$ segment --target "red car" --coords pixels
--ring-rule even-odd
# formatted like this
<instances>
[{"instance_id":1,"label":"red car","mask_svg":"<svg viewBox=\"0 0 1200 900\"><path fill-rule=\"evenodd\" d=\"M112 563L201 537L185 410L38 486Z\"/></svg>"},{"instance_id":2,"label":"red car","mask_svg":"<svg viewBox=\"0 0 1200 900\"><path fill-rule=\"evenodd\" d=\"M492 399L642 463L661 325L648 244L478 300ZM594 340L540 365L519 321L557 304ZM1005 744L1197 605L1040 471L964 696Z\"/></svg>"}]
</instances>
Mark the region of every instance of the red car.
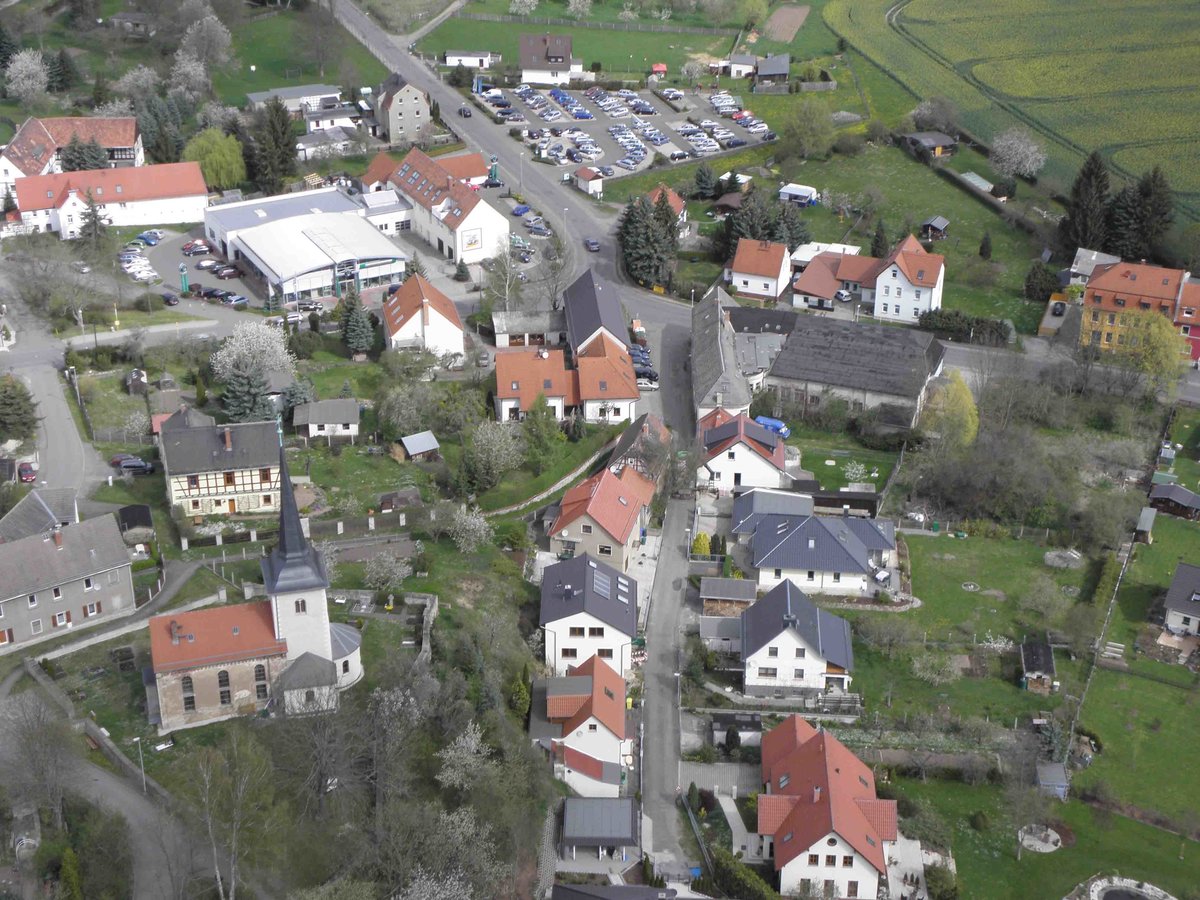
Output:
<instances>
[{"instance_id":1,"label":"red car","mask_svg":"<svg viewBox=\"0 0 1200 900\"><path fill-rule=\"evenodd\" d=\"M37 470L33 464L28 462L23 462L18 465L18 476L20 481L24 483L34 483L37 479Z\"/></svg>"}]
</instances>

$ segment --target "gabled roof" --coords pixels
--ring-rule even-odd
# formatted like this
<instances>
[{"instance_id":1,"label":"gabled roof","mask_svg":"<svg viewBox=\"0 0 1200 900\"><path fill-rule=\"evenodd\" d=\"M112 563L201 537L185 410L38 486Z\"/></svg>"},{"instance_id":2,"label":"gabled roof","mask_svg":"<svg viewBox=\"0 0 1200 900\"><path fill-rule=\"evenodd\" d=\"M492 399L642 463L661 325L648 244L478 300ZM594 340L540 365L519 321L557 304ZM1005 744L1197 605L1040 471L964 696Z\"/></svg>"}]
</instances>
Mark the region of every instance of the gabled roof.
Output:
<instances>
[{"instance_id":1,"label":"gabled roof","mask_svg":"<svg viewBox=\"0 0 1200 900\"><path fill-rule=\"evenodd\" d=\"M734 499L731 520L733 534L753 534L759 524L766 516L779 515L798 517L806 517L812 515L814 508L814 501L812 496L808 494L764 488L756 488L737 495Z\"/></svg>"},{"instance_id":2,"label":"gabled roof","mask_svg":"<svg viewBox=\"0 0 1200 900\"><path fill-rule=\"evenodd\" d=\"M0 543L13 541L35 535L44 535L52 531L56 526L79 523L75 489L35 488L17 502L0 520Z\"/></svg>"},{"instance_id":3,"label":"gabled roof","mask_svg":"<svg viewBox=\"0 0 1200 900\"><path fill-rule=\"evenodd\" d=\"M467 186L419 149L412 148L389 180L401 194L429 211L449 228L455 230L482 200L477 193Z\"/></svg>"},{"instance_id":4,"label":"gabled roof","mask_svg":"<svg viewBox=\"0 0 1200 900\"><path fill-rule=\"evenodd\" d=\"M135 146L138 136L137 120L133 117L60 117L39 119L31 117L26 119L3 152L3 157L18 168L22 174L33 175L42 172L58 149L67 145L74 135L84 142L94 140L103 148L125 148Z\"/></svg>"},{"instance_id":5,"label":"gabled roof","mask_svg":"<svg viewBox=\"0 0 1200 900\"><path fill-rule=\"evenodd\" d=\"M638 521L641 511L653 496L655 485L629 467L625 467L619 476L606 468L566 492L561 501L561 511L550 531L558 532L583 515L587 515L618 542L624 545Z\"/></svg>"},{"instance_id":6,"label":"gabled roof","mask_svg":"<svg viewBox=\"0 0 1200 900\"><path fill-rule=\"evenodd\" d=\"M576 358L578 391L579 401L636 400L640 395L631 360L624 345L617 343L602 332L599 340L594 341Z\"/></svg>"},{"instance_id":7,"label":"gabled roof","mask_svg":"<svg viewBox=\"0 0 1200 900\"><path fill-rule=\"evenodd\" d=\"M295 407L292 420L296 426L311 424L339 424L346 423L357 424L359 420L359 402L352 398L336 398L309 402Z\"/></svg>"},{"instance_id":8,"label":"gabled roof","mask_svg":"<svg viewBox=\"0 0 1200 900\"><path fill-rule=\"evenodd\" d=\"M834 273L837 266L836 260L826 260L826 254L821 254L811 260L803 272L798 275L793 284L793 290L798 293L828 300L833 300L837 291L841 289L841 283Z\"/></svg>"},{"instance_id":9,"label":"gabled roof","mask_svg":"<svg viewBox=\"0 0 1200 900\"><path fill-rule=\"evenodd\" d=\"M790 54L771 55L758 61L756 73L760 77L788 76L790 68Z\"/></svg>"},{"instance_id":10,"label":"gabled roof","mask_svg":"<svg viewBox=\"0 0 1200 900\"><path fill-rule=\"evenodd\" d=\"M718 286L693 306L692 314L692 351L691 355L693 399L697 409L714 406L724 406L737 409L748 407L751 399L751 392L748 381L736 365L736 347L733 331L726 323L726 311L734 301Z\"/></svg>"},{"instance_id":11,"label":"gabled roof","mask_svg":"<svg viewBox=\"0 0 1200 900\"><path fill-rule=\"evenodd\" d=\"M1200 566L1187 563L1178 563L1165 599L1165 608L1169 611L1176 611L1182 614L1200 618Z\"/></svg>"},{"instance_id":12,"label":"gabled roof","mask_svg":"<svg viewBox=\"0 0 1200 900\"><path fill-rule=\"evenodd\" d=\"M1184 271L1140 263L1119 262L1095 267L1087 283L1088 291L1103 291L1173 301L1178 297L1183 280Z\"/></svg>"},{"instance_id":13,"label":"gabled roof","mask_svg":"<svg viewBox=\"0 0 1200 900\"><path fill-rule=\"evenodd\" d=\"M561 397L565 406L575 406L579 404L577 373L566 368L564 350L538 348L521 350L500 350L495 355L496 375L496 397L502 400L516 399L519 403L519 408L524 411L531 409L539 394L548 398Z\"/></svg>"},{"instance_id":14,"label":"gabled roof","mask_svg":"<svg viewBox=\"0 0 1200 900\"><path fill-rule=\"evenodd\" d=\"M698 423L697 428L704 453L705 462L712 460L740 442L782 471L785 469L786 454L783 441L778 435L759 424L744 413L733 415L721 407L704 416Z\"/></svg>"},{"instance_id":15,"label":"gabled roof","mask_svg":"<svg viewBox=\"0 0 1200 900\"><path fill-rule=\"evenodd\" d=\"M489 165L482 154L477 152L451 156L438 156L438 164L455 178L465 181L476 179L487 178L489 171Z\"/></svg>"},{"instance_id":16,"label":"gabled roof","mask_svg":"<svg viewBox=\"0 0 1200 900\"><path fill-rule=\"evenodd\" d=\"M22 213L61 207L73 193L82 201L89 191L97 204L122 203L207 195L207 190L198 162L182 162L136 167L126 167L31 176L17 179L15 189L18 206Z\"/></svg>"},{"instance_id":17,"label":"gabled roof","mask_svg":"<svg viewBox=\"0 0 1200 900\"><path fill-rule=\"evenodd\" d=\"M577 354L601 329L607 330L614 339L622 342L627 337L628 331L618 294L613 289L605 292L597 282L590 267L563 291L563 304L566 315L568 336L572 350Z\"/></svg>"},{"instance_id":18,"label":"gabled roof","mask_svg":"<svg viewBox=\"0 0 1200 900\"><path fill-rule=\"evenodd\" d=\"M909 282L915 286L933 288L937 283L941 272L944 267L944 256L928 253L916 238L910 234L904 238L884 261L877 276L883 274L890 265L895 265L902 271Z\"/></svg>"},{"instance_id":19,"label":"gabled roof","mask_svg":"<svg viewBox=\"0 0 1200 900\"><path fill-rule=\"evenodd\" d=\"M742 238L738 242L736 253L729 269L736 274L746 274L763 277L778 278L781 271L787 265L789 254L786 244Z\"/></svg>"},{"instance_id":20,"label":"gabled roof","mask_svg":"<svg viewBox=\"0 0 1200 900\"><path fill-rule=\"evenodd\" d=\"M208 417L185 408L174 414L163 423L159 434L163 461L170 475L196 474L202 472L273 467L278 459L279 443L276 422L231 423L215 427ZM184 423L193 418L209 419L207 424L191 426ZM225 446L228 431L229 449Z\"/></svg>"},{"instance_id":21,"label":"gabled roof","mask_svg":"<svg viewBox=\"0 0 1200 900\"><path fill-rule=\"evenodd\" d=\"M669 206L677 217L683 213L686 208L686 203L680 195L664 183L661 183L646 195L651 205L655 207L661 195L665 194Z\"/></svg>"},{"instance_id":22,"label":"gabled roof","mask_svg":"<svg viewBox=\"0 0 1200 900\"><path fill-rule=\"evenodd\" d=\"M564 844L579 846L631 846L637 844L638 826L638 810L633 798L592 798L570 797L565 800L564 807L562 836ZM590 894L585 897L612 897L608 894Z\"/></svg>"},{"instance_id":23,"label":"gabled roof","mask_svg":"<svg viewBox=\"0 0 1200 900\"><path fill-rule=\"evenodd\" d=\"M595 180L602 180L604 176L594 167L584 165L575 170L574 177L578 180L588 182Z\"/></svg>"},{"instance_id":24,"label":"gabled roof","mask_svg":"<svg viewBox=\"0 0 1200 900\"><path fill-rule=\"evenodd\" d=\"M591 682L591 692L581 709L563 725L564 736L574 732L589 718L594 717L619 739L624 741L626 722L625 683L623 677L597 656L593 656L584 662L568 670L570 676L587 676Z\"/></svg>"},{"instance_id":25,"label":"gabled roof","mask_svg":"<svg viewBox=\"0 0 1200 900\"><path fill-rule=\"evenodd\" d=\"M1181 506L1192 509L1200 509L1200 496L1188 489L1178 484L1156 484L1151 489L1149 496L1151 500L1166 500Z\"/></svg>"},{"instance_id":26,"label":"gabled roof","mask_svg":"<svg viewBox=\"0 0 1200 900\"><path fill-rule=\"evenodd\" d=\"M414 85L411 85L400 73L393 72L384 80L379 89L379 109L385 109L390 106L393 99L407 87L411 87L424 97L424 92Z\"/></svg>"},{"instance_id":27,"label":"gabled roof","mask_svg":"<svg viewBox=\"0 0 1200 900\"><path fill-rule=\"evenodd\" d=\"M0 600L27 596L46 589L130 564L129 554L115 517L110 513L62 527L58 533L61 538L61 547L50 533L37 533L0 544Z\"/></svg>"},{"instance_id":28,"label":"gabled roof","mask_svg":"<svg viewBox=\"0 0 1200 900\"><path fill-rule=\"evenodd\" d=\"M251 104L266 102L273 98L278 98L282 101L299 99L312 96L340 96L341 88L335 85L315 84L281 87L259 92L251 92L247 94L247 99Z\"/></svg>"},{"instance_id":29,"label":"gabled roof","mask_svg":"<svg viewBox=\"0 0 1200 900\"><path fill-rule=\"evenodd\" d=\"M402 437L401 442L406 452L412 456L439 450L441 446L432 431L428 430Z\"/></svg>"},{"instance_id":30,"label":"gabled roof","mask_svg":"<svg viewBox=\"0 0 1200 900\"><path fill-rule=\"evenodd\" d=\"M745 660L776 639L786 630L792 630L825 661L851 671L854 667L850 627L848 621L819 608L790 580L785 580L741 613L742 635L742 656Z\"/></svg>"},{"instance_id":31,"label":"gabled roof","mask_svg":"<svg viewBox=\"0 0 1200 900\"><path fill-rule=\"evenodd\" d=\"M455 304L450 298L434 286L423 276L418 273L409 276L395 293L386 298L383 305L383 317L388 336L396 334L417 315L423 315L423 325L429 325L431 311L438 314L457 330L462 330L463 325Z\"/></svg>"},{"instance_id":32,"label":"gabled roof","mask_svg":"<svg viewBox=\"0 0 1200 900\"><path fill-rule=\"evenodd\" d=\"M886 873L884 842L897 839L895 801L877 799L873 774L852 752L827 732L816 730L792 716L763 737L762 756L763 782L770 785L770 801L762 803L767 794L760 795L758 832L773 834L777 872L831 832L839 836L880 873ZM791 800L773 799L786 796Z\"/></svg>"},{"instance_id":33,"label":"gabled roof","mask_svg":"<svg viewBox=\"0 0 1200 900\"><path fill-rule=\"evenodd\" d=\"M525 69L544 69L550 65L563 65L572 61L573 41L571 35L540 33L538 34L521 34L519 38L519 54L520 66ZM551 58L564 61L551 63Z\"/></svg>"},{"instance_id":34,"label":"gabled roof","mask_svg":"<svg viewBox=\"0 0 1200 900\"><path fill-rule=\"evenodd\" d=\"M871 574L870 551L895 549L894 523L888 520L869 519L856 516L810 516L803 518L780 515L765 516L758 524L751 541L753 565L761 568Z\"/></svg>"},{"instance_id":35,"label":"gabled roof","mask_svg":"<svg viewBox=\"0 0 1200 900\"><path fill-rule=\"evenodd\" d=\"M399 168L399 164L385 151L380 151L371 161L361 179L363 185L381 184L388 181L391 175Z\"/></svg>"},{"instance_id":36,"label":"gabled roof","mask_svg":"<svg viewBox=\"0 0 1200 900\"><path fill-rule=\"evenodd\" d=\"M1039 673L1053 677L1055 673L1055 667L1052 648L1048 641L1025 639L1021 645L1021 658L1023 672L1027 674Z\"/></svg>"},{"instance_id":37,"label":"gabled roof","mask_svg":"<svg viewBox=\"0 0 1200 900\"><path fill-rule=\"evenodd\" d=\"M585 612L630 638L637 633L637 609L638 585L636 581L613 567L586 554L551 565L544 570L542 581L539 624L543 626Z\"/></svg>"},{"instance_id":38,"label":"gabled roof","mask_svg":"<svg viewBox=\"0 0 1200 900\"><path fill-rule=\"evenodd\" d=\"M151 618L149 624L153 670L157 673L184 670L195 667L282 655L287 653L286 641L278 640L275 633L272 606L268 599L254 602L184 612L168 613Z\"/></svg>"},{"instance_id":39,"label":"gabled roof","mask_svg":"<svg viewBox=\"0 0 1200 900\"><path fill-rule=\"evenodd\" d=\"M949 227L950 222L946 217L939 215L935 215L928 218L921 223L921 227L929 227L940 231L944 231Z\"/></svg>"},{"instance_id":40,"label":"gabled roof","mask_svg":"<svg viewBox=\"0 0 1200 900\"><path fill-rule=\"evenodd\" d=\"M1070 269L1072 274L1090 277L1097 266L1120 263L1122 259L1118 256L1084 248L1078 248Z\"/></svg>"},{"instance_id":41,"label":"gabled roof","mask_svg":"<svg viewBox=\"0 0 1200 900\"><path fill-rule=\"evenodd\" d=\"M280 473L280 506L278 540L270 554L261 561L261 569L268 594L273 595L298 591L328 588L329 582L322 556L308 540L303 532L287 465L285 448L281 445L278 450Z\"/></svg>"},{"instance_id":42,"label":"gabled roof","mask_svg":"<svg viewBox=\"0 0 1200 900\"><path fill-rule=\"evenodd\" d=\"M701 580L699 591L701 599L726 600L753 603L757 595L757 584L754 580L743 578L731 578L704 576Z\"/></svg>"},{"instance_id":43,"label":"gabled roof","mask_svg":"<svg viewBox=\"0 0 1200 900\"><path fill-rule=\"evenodd\" d=\"M953 146L957 144L956 139L942 132L930 131L924 132L917 132L905 134L904 137L911 142L918 143L931 150L938 147L949 146Z\"/></svg>"},{"instance_id":44,"label":"gabled roof","mask_svg":"<svg viewBox=\"0 0 1200 900\"><path fill-rule=\"evenodd\" d=\"M660 455L652 449L656 447L661 451L663 465L670 445L670 433L661 417L652 413L644 413L627 427L622 433L610 454L608 464L610 468L623 464L632 457L646 461L646 457Z\"/></svg>"}]
</instances>

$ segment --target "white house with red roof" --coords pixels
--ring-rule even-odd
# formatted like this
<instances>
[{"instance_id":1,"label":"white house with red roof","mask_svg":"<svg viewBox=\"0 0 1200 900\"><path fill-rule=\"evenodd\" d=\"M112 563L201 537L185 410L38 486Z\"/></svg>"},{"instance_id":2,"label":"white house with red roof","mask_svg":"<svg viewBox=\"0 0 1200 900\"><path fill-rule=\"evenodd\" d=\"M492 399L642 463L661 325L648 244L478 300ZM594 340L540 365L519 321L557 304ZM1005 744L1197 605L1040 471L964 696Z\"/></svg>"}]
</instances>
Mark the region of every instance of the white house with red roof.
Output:
<instances>
[{"instance_id":1,"label":"white house with red roof","mask_svg":"<svg viewBox=\"0 0 1200 900\"><path fill-rule=\"evenodd\" d=\"M624 678L596 655L569 669L566 675L533 682L531 703L530 739L547 751L553 761L555 775L583 797L619 797L623 780L624 758L630 753L631 745L626 726L626 693Z\"/></svg>"},{"instance_id":2,"label":"white house with red roof","mask_svg":"<svg viewBox=\"0 0 1200 900\"><path fill-rule=\"evenodd\" d=\"M697 469L696 487L728 493L737 488L778 488L790 486L792 479L786 470L786 455L784 442L780 436L760 425L744 413L733 414L719 407L706 415L697 423L703 461Z\"/></svg>"},{"instance_id":3,"label":"white house with red roof","mask_svg":"<svg viewBox=\"0 0 1200 900\"><path fill-rule=\"evenodd\" d=\"M520 421L528 412L542 394L560 422L574 411L589 422L610 423L636 419L640 394L626 348L602 332L576 359L576 369L568 368L564 351L550 348L511 349L498 351L496 355L497 384L494 398L497 421Z\"/></svg>"},{"instance_id":4,"label":"white house with red roof","mask_svg":"<svg viewBox=\"0 0 1200 900\"><path fill-rule=\"evenodd\" d=\"M773 862L780 879L780 892L785 895L810 889L819 895L841 898L872 898L889 895L888 855L898 835L896 802L877 798L873 772L834 736L813 727L795 714L762 737L761 760L764 791L758 796L758 835L762 857Z\"/></svg>"},{"instance_id":5,"label":"white house with red roof","mask_svg":"<svg viewBox=\"0 0 1200 900\"><path fill-rule=\"evenodd\" d=\"M412 205L410 227L415 234L435 248L442 258L473 263L496 255L501 247L507 248L509 229L508 218L490 205L482 196L437 162L414 147L387 179L397 193Z\"/></svg>"},{"instance_id":6,"label":"white house with red roof","mask_svg":"<svg viewBox=\"0 0 1200 900\"><path fill-rule=\"evenodd\" d=\"M914 236L909 235L883 260L874 278L873 290L863 293L864 301L874 300L875 316L881 320L915 324L922 313L941 308L945 273L944 256L928 253Z\"/></svg>"},{"instance_id":7,"label":"white house with red roof","mask_svg":"<svg viewBox=\"0 0 1200 900\"><path fill-rule=\"evenodd\" d=\"M549 530L551 550L563 557L588 554L611 565L620 571L627 571L636 545L640 540L649 520L649 506L655 491L655 483L639 473L632 466L626 466L618 473L607 467L566 492L553 515L553 522Z\"/></svg>"},{"instance_id":8,"label":"white house with red roof","mask_svg":"<svg viewBox=\"0 0 1200 900\"><path fill-rule=\"evenodd\" d=\"M583 164L575 172L573 176L575 187L589 196L598 199L603 199L603 192L604 176L597 168Z\"/></svg>"},{"instance_id":9,"label":"white house with red roof","mask_svg":"<svg viewBox=\"0 0 1200 900\"><path fill-rule=\"evenodd\" d=\"M158 224L193 223L203 221L209 195L199 165L196 161L145 166L102 169L31 176L17 179L15 196L22 222L38 231L59 233L62 239L78 238L89 194L97 205L100 216L106 223L116 227Z\"/></svg>"},{"instance_id":10,"label":"white house with red roof","mask_svg":"<svg viewBox=\"0 0 1200 900\"><path fill-rule=\"evenodd\" d=\"M464 352L464 338L462 321L452 300L431 284L421 274L413 274L392 294L383 302L382 317L388 344L392 349L421 348L439 356L450 355L461 356Z\"/></svg>"},{"instance_id":11,"label":"white house with red roof","mask_svg":"<svg viewBox=\"0 0 1200 900\"><path fill-rule=\"evenodd\" d=\"M19 128L13 138L0 152L0 197L8 190L15 190L15 181L20 178L61 172L60 152L75 136L83 143L94 141L106 152L109 167L135 167L145 165L145 156L136 117L59 117L42 119L30 117Z\"/></svg>"},{"instance_id":12,"label":"white house with red roof","mask_svg":"<svg viewBox=\"0 0 1200 900\"><path fill-rule=\"evenodd\" d=\"M604 423L631 421L637 417L637 403L640 397L631 359L625 346L603 332L583 350L575 359L580 413L586 421Z\"/></svg>"},{"instance_id":13,"label":"white house with red roof","mask_svg":"<svg viewBox=\"0 0 1200 900\"><path fill-rule=\"evenodd\" d=\"M483 154L476 152L449 156L440 156L437 161L439 165L453 176L469 186L482 186L489 176L489 165Z\"/></svg>"},{"instance_id":14,"label":"white house with red roof","mask_svg":"<svg viewBox=\"0 0 1200 900\"><path fill-rule=\"evenodd\" d=\"M726 269L726 280L734 291L740 294L774 301L790 287L790 256L786 244L742 238L738 243L734 257Z\"/></svg>"}]
</instances>

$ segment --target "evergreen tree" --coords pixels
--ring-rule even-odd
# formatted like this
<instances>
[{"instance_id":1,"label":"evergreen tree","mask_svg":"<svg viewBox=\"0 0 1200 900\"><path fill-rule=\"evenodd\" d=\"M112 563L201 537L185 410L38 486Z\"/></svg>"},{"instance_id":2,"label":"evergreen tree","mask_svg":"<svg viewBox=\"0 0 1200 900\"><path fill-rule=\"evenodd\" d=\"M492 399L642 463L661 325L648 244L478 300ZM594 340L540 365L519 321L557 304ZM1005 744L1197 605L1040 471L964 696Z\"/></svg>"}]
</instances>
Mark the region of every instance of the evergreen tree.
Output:
<instances>
[{"instance_id":1,"label":"evergreen tree","mask_svg":"<svg viewBox=\"0 0 1200 900\"><path fill-rule=\"evenodd\" d=\"M361 300L356 288L352 287L347 290L341 302L339 324L341 337L344 343L348 343L349 323L354 311L362 306Z\"/></svg>"},{"instance_id":2,"label":"evergreen tree","mask_svg":"<svg viewBox=\"0 0 1200 900\"><path fill-rule=\"evenodd\" d=\"M38 420L36 406L31 394L22 381L11 375L0 378L0 442L11 440L23 441L32 437L36 432Z\"/></svg>"},{"instance_id":3,"label":"evergreen tree","mask_svg":"<svg viewBox=\"0 0 1200 900\"><path fill-rule=\"evenodd\" d=\"M106 78L102 72L97 71L94 77L92 95L92 101L93 107L98 107L108 103L111 98L111 92L108 86Z\"/></svg>"},{"instance_id":4,"label":"evergreen tree","mask_svg":"<svg viewBox=\"0 0 1200 900\"><path fill-rule=\"evenodd\" d=\"M890 248L890 243L887 236L886 227L883 220L879 219L872 239L871 248L871 255L876 258L882 259L888 255Z\"/></svg>"},{"instance_id":5,"label":"evergreen tree","mask_svg":"<svg viewBox=\"0 0 1200 900\"><path fill-rule=\"evenodd\" d=\"M1039 303L1045 303L1053 293L1057 291L1059 286L1057 272L1047 264L1037 261L1030 268L1025 279L1023 292L1026 299Z\"/></svg>"},{"instance_id":6,"label":"evergreen tree","mask_svg":"<svg viewBox=\"0 0 1200 900\"><path fill-rule=\"evenodd\" d=\"M63 171L85 171L108 168L108 154L94 137L85 142L81 141L77 134L73 134L71 139L61 152L60 161Z\"/></svg>"},{"instance_id":7,"label":"evergreen tree","mask_svg":"<svg viewBox=\"0 0 1200 900\"><path fill-rule=\"evenodd\" d=\"M810 232L799 208L793 204L784 204L779 208L775 231L777 242L786 244L790 253L802 244L807 243L810 239Z\"/></svg>"},{"instance_id":8,"label":"evergreen tree","mask_svg":"<svg viewBox=\"0 0 1200 900\"><path fill-rule=\"evenodd\" d=\"M1160 167L1156 165L1139 179L1138 188L1142 203L1143 233L1144 242L1151 253L1163 238L1174 219L1174 198L1169 184L1165 175Z\"/></svg>"},{"instance_id":9,"label":"evergreen tree","mask_svg":"<svg viewBox=\"0 0 1200 900\"><path fill-rule=\"evenodd\" d=\"M227 380L223 397L223 402L227 414L234 422L259 421L268 421L275 417L274 409L268 396L268 386L265 376L261 370L253 369L246 371L235 369Z\"/></svg>"},{"instance_id":10,"label":"evergreen tree","mask_svg":"<svg viewBox=\"0 0 1200 900\"><path fill-rule=\"evenodd\" d=\"M657 283L663 270L667 249L661 230L657 225L654 210L646 196L640 196L631 200L624 213L618 231L618 239L627 273L635 280L646 285Z\"/></svg>"},{"instance_id":11,"label":"evergreen tree","mask_svg":"<svg viewBox=\"0 0 1200 900\"><path fill-rule=\"evenodd\" d=\"M776 234L779 207L775 199L756 187L752 187L744 196L741 207L726 218L724 232L718 235L718 256L724 260L733 256L740 240L744 238L758 241L773 240Z\"/></svg>"},{"instance_id":12,"label":"evergreen tree","mask_svg":"<svg viewBox=\"0 0 1200 900\"><path fill-rule=\"evenodd\" d=\"M700 200L715 199L719 186L718 181L710 166L706 163L702 163L696 170L693 189L693 197Z\"/></svg>"},{"instance_id":13,"label":"evergreen tree","mask_svg":"<svg viewBox=\"0 0 1200 900\"><path fill-rule=\"evenodd\" d=\"M7 68L8 64L13 56L20 48L18 43L8 31L2 21L0 21L0 70Z\"/></svg>"},{"instance_id":14,"label":"evergreen tree","mask_svg":"<svg viewBox=\"0 0 1200 900\"><path fill-rule=\"evenodd\" d=\"M68 89L67 76L62 67L59 55L49 51L42 51L42 57L45 64L48 76L47 89L52 93L60 93Z\"/></svg>"},{"instance_id":15,"label":"evergreen tree","mask_svg":"<svg viewBox=\"0 0 1200 900\"><path fill-rule=\"evenodd\" d=\"M256 135L259 160L257 169L259 186L268 194L280 193L285 180L295 174L295 153L291 117L279 98L273 98L263 112Z\"/></svg>"},{"instance_id":16,"label":"evergreen tree","mask_svg":"<svg viewBox=\"0 0 1200 900\"><path fill-rule=\"evenodd\" d=\"M544 395L539 392L522 425L522 432L524 439L526 466L536 475L540 475L554 458L555 445L563 441L564 436L553 411L549 406Z\"/></svg>"},{"instance_id":17,"label":"evergreen tree","mask_svg":"<svg viewBox=\"0 0 1200 900\"><path fill-rule=\"evenodd\" d=\"M981 240L978 253L981 258L985 260L990 260L992 255L992 241L990 236L990 232L986 230Z\"/></svg>"},{"instance_id":18,"label":"evergreen tree","mask_svg":"<svg viewBox=\"0 0 1200 900\"><path fill-rule=\"evenodd\" d=\"M405 275L406 279L414 275L419 275L424 278L428 278L428 274L422 260L418 254L414 252L410 260L406 266Z\"/></svg>"},{"instance_id":19,"label":"evergreen tree","mask_svg":"<svg viewBox=\"0 0 1200 900\"><path fill-rule=\"evenodd\" d=\"M13 196L11 187L6 187L5 193L3 199L2 213L8 213L17 209L17 207L14 196Z\"/></svg>"},{"instance_id":20,"label":"evergreen tree","mask_svg":"<svg viewBox=\"0 0 1200 900\"><path fill-rule=\"evenodd\" d=\"M202 409L206 403L208 398L206 384L202 376L197 373L195 380L195 401L197 409Z\"/></svg>"},{"instance_id":21,"label":"evergreen tree","mask_svg":"<svg viewBox=\"0 0 1200 900\"><path fill-rule=\"evenodd\" d=\"M348 349L355 353L364 353L370 350L374 343L375 331L367 312L360 304L351 313L348 319L344 340Z\"/></svg>"},{"instance_id":22,"label":"evergreen tree","mask_svg":"<svg viewBox=\"0 0 1200 900\"><path fill-rule=\"evenodd\" d=\"M58 66L60 70L64 85L64 89L68 89L78 84L82 81L82 76L73 58L65 47L59 50L58 57Z\"/></svg>"},{"instance_id":23,"label":"evergreen tree","mask_svg":"<svg viewBox=\"0 0 1200 900\"><path fill-rule=\"evenodd\" d=\"M455 280L461 282L466 282L470 280L470 272L465 262L460 258L457 262L454 277Z\"/></svg>"},{"instance_id":24,"label":"evergreen tree","mask_svg":"<svg viewBox=\"0 0 1200 900\"><path fill-rule=\"evenodd\" d=\"M85 209L81 215L80 238L92 255L97 255L107 233L107 228L90 189L85 196Z\"/></svg>"},{"instance_id":25,"label":"evergreen tree","mask_svg":"<svg viewBox=\"0 0 1200 900\"><path fill-rule=\"evenodd\" d=\"M1146 228L1143 199L1137 185L1127 185L1115 194L1109 203L1107 228L1108 238L1105 250L1127 260L1143 259L1149 254L1149 247L1145 240Z\"/></svg>"},{"instance_id":26,"label":"evergreen tree","mask_svg":"<svg viewBox=\"0 0 1200 900\"><path fill-rule=\"evenodd\" d=\"M74 849L69 846L62 853L59 877L59 889L58 896L63 900L84 900L82 881L78 859Z\"/></svg>"},{"instance_id":27,"label":"evergreen tree","mask_svg":"<svg viewBox=\"0 0 1200 900\"><path fill-rule=\"evenodd\" d=\"M342 399L349 399L353 397L353 389L349 379L344 379L343 384L338 395Z\"/></svg>"},{"instance_id":28,"label":"evergreen tree","mask_svg":"<svg viewBox=\"0 0 1200 900\"><path fill-rule=\"evenodd\" d=\"M665 190L660 193L653 210L653 225L659 253L659 268L658 283L669 284L677 258L679 241L678 218L670 204Z\"/></svg>"},{"instance_id":29,"label":"evergreen tree","mask_svg":"<svg viewBox=\"0 0 1200 900\"><path fill-rule=\"evenodd\" d=\"M284 395L284 406L286 418L291 421L295 408L301 405L312 402L316 399L315 389L311 381L305 377L294 381L287 388Z\"/></svg>"},{"instance_id":30,"label":"evergreen tree","mask_svg":"<svg viewBox=\"0 0 1200 900\"><path fill-rule=\"evenodd\" d=\"M1110 180L1106 163L1098 152L1092 152L1082 166L1071 188L1066 214L1059 224L1059 241L1062 251L1071 258L1079 248L1102 249L1108 245L1107 219L1108 215Z\"/></svg>"},{"instance_id":31,"label":"evergreen tree","mask_svg":"<svg viewBox=\"0 0 1200 900\"><path fill-rule=\"evenodd\" d=\"M99 14L99 0L68 0L67 6L68 10L68 20L78 28L90 28L95 22Z\"/></svg>"}]
</instances>

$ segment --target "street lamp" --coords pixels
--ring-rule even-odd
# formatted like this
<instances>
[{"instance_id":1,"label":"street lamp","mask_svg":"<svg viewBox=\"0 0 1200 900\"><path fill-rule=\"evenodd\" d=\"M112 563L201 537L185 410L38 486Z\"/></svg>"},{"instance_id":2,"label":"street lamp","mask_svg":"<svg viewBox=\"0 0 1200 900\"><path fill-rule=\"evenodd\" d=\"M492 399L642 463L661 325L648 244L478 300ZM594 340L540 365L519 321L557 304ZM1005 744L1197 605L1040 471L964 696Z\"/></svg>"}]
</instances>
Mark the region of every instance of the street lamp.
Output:
<instances>
[{"instance_id":1,"label":"street lamp","mask_svg":"<svg viewBox=\"0 0 1200 900\"><path fill-rule=\"evenodd\" d=\"M141 772L143 787L143 794L147 793L147 787L146 776L144 766L144 760L141 739L140 737L134 737L133 741L137 744L139 756L139 764Z\"/></svg>"}]
</instances>

